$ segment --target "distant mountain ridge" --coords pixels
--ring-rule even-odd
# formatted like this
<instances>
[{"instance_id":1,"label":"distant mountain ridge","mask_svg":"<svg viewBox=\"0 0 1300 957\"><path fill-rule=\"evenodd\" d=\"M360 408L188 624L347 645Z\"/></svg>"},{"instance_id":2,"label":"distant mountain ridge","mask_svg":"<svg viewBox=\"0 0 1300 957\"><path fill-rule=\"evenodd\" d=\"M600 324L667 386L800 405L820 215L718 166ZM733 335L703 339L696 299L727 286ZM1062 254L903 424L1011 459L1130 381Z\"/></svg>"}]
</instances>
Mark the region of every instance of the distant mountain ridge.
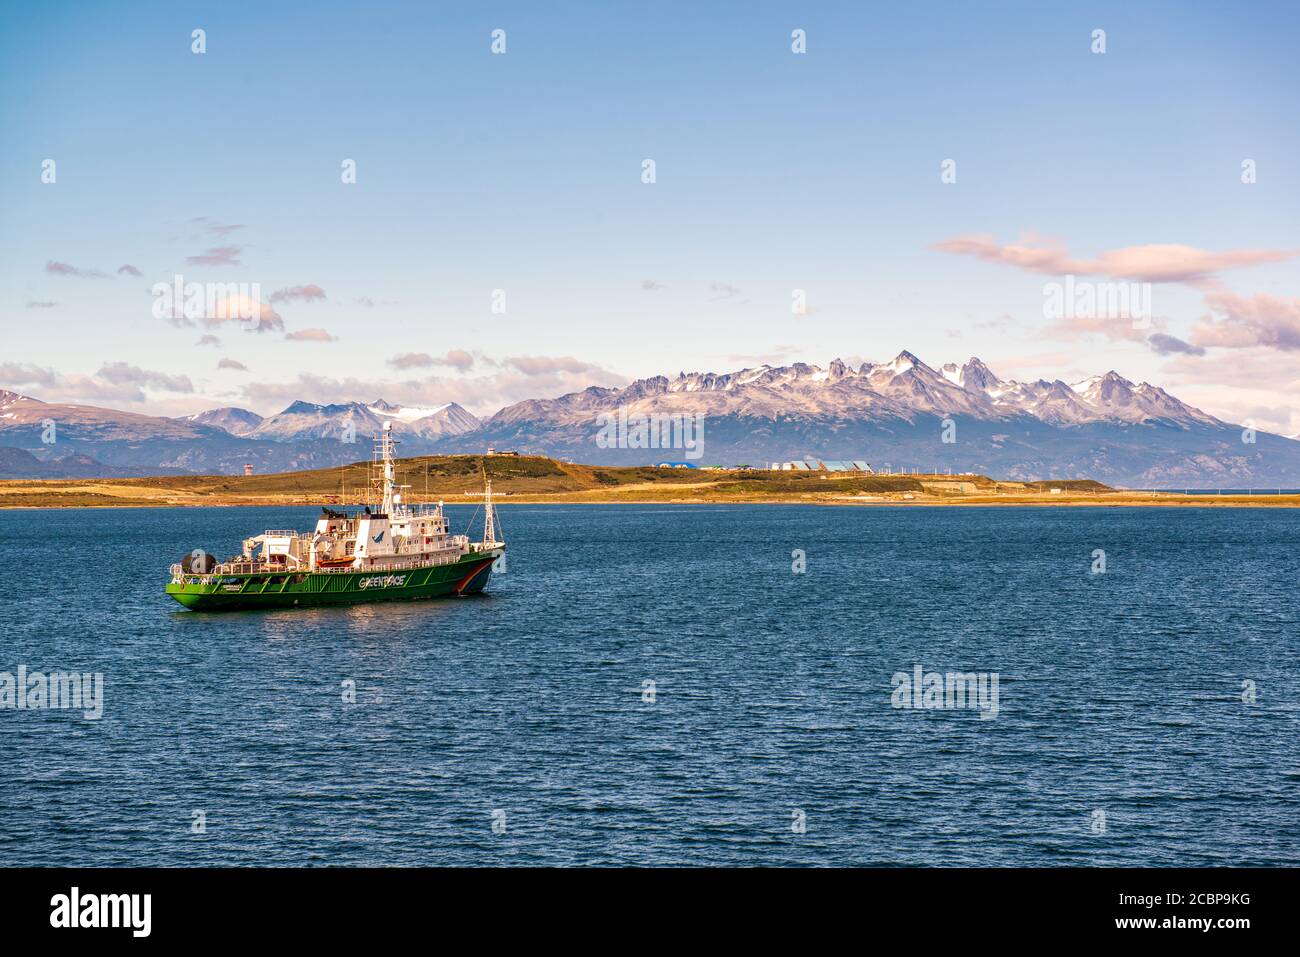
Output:
<instances>
[{"instance_id":1,"label":"distant mountain ridge","mask_svg":"<svg viewBox=\"0 0 1300 957\"><path fill-rule=\"evenodd\" d=\"M443 436L467 433L479 428L479 420L454 402L428 408L398 406L380 399L368 404L357 402L322 405L297 400L278 414L265 418L247 434L253 438L279 442L290 442L308 439L358 440L381 432L384 422L392 421L394 434L399 438L433 440Z\"/></svg>"},{"instance_id":2,"label":"distant mountain ridge","mask_svg":"<svg viewBox=\"0 0 1300 957\"><path fill-rule=\"evenodd\" d=\"M193 422L204 425L210 425L237 436L247 436L263 422L263 416L248 410L235 407L222 407L187 416L181 417L182 421Z\"/></svg>"},{"instance_id":3,"label":"distant mountain ridge","mask_svg":"<svg viewBox=\"0 0 1300 957\"><path fill-rule=\"evenodd\" d=\"M53 457L37 438L39 421L52 417L73 449L117 469L238 472L246 461L260 471L321 467L367 458L370 437L391 420L403 454L481 452L487 445L599 464L637 464L684 457L681 451L602 447L596 440L601 414L703 416L702 464L765 464L803 456L866 459L878 467L913 467L982 472L1012 479L1086 477L1129 487L1196 485L1235 487L1300 484L1300 442L1261 432L1253 443L1242 442L1244 432L1146 382L1135 383L1112 371L1077 382L1002 380L978 357L934 368L906 350L888 362L768 365L725 373L697 372L640 379L623 388L593 387L559 397L520 401L481 421L456 403L409 408L383 401L319 404L297 400L271 417L228 406L174 420L89 407L48 404L10 392L0 392L0 444L25 448L42 461Z\"/></svg>"},{"instance_id":4,"label":"distant mountain ridge","mask_svg":"<svg viewBox=\"0 0 1300 957\"><path fill-rule=\"evenodd\" d=\"M978 358L934 368L906 350L888 362L851 366L836 358L825 368L805 363L749 368L727 373L699 372L640 379L621 389L594 387L553 399L519 402L486 419L479 430L443 443L444 450L474 450L488 443L599 464L634 464L648 458L681 459L681 452L599 447L595 422L600 414L705 416L702 464L764 464L808 455L836 459L865 459L877 466L972 471L1022 480L1082 477L1133 487L1180 485L1294 485L1300 477L1300 443L1259 432L1254 443L1242 443L1243 431L1185 403L1155 385L1132 382L1113 371L1080 382L1003 380Z\"/></svg>"},{"instance_id":5,"label":"distant mountain ridge","mask_svg":"<svg viewBox=\"0 0 1300 957\"><path fill-rule=\"evenodd\" d=\"M624 389L592 388L550 400L530 400L505 408L484 422L486 430L519 421L579 419L593 412L624 406L634 412L672 411L710 416L741 414L756 417L892 416L907 419L918 414L962 415L989 420L1025 415L1056 425L1104 422L1133 424L1156 420L1183 425L1224 426L1221 421L1144 382L1136 385L1113 371L1072 386L1059 380L1026 382L1001 381L979 358L972 358L960 367L950 363L936 371L906 350L886 364L863 363L857 370L836 359L827 368L801 363L776 367L767 365L728 373L680 373L675 379L659 376L635 381Z\"/></svg>"},{"instance_id":6,"label":"distant mountain ridge","mask_svg":"<svg viewBox=\"0 0 1300 957\"><path fill-rule=\"evenodd\" d=\"M43 461L25 450L12 447L0 446L0 479L31 479L106 478L129 477L130 473L107 466L84 454L74 453L63 458Z\"/></svg>"}]
</instances>

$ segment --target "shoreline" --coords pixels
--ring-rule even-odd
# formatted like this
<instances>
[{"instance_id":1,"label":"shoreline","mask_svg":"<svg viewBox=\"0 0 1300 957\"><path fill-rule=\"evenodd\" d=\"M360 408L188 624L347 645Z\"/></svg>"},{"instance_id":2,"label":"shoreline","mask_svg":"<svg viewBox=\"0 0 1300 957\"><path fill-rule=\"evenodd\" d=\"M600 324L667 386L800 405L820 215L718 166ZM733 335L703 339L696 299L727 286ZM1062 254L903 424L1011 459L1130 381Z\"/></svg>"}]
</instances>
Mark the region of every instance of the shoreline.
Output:
<instances>
[{"instance_id":1,"label":"shoreline","mask_svg":"<svg viewBox=\"0 0 1300 957\"><path fill-rule=\"evenodd\" d=\"M1064 495L986 494L942 496L918 494L906 499L899 496L861 496L822 494L799 496L650 496L582 493L539 495L515 494L493 497L497 509L514 505L626 505L633 506L802 505L899 508L920 507L991 508L1008 507L1083 508L1300 508L1300 495L1279 494L1233 495L1170 493L1127 493L1121 491L1088 495ZM342 503L309 496L196 497L182 501L163 496L141 499L122 494L119 501L104 501L119 496L101 495L69 495L65 502L37 504L42 495L30 491L21 495L33 499L32 503L12 501L17 495L7 496L10 501L0 501L0 511L52 511L77 508L107 509L172 508L358 507L363 503ZM478 498L461 495L442 496L444 504L471 506L481 503ZM437 498L425 502L413 501L409 504L436 504Z\"/></svg>"},{"instance_id":2,"label":"shoreline","mask_svg":"<svg viewBox=\"0 0 1300 957\"><path fill-rule=\"evenodd\" d=\"M444 502L451 505L481 504L484 478L492 478L496 506L609 504L646 505L810 505L866 507L1089 507L1300 508L1300 491L1251 493L1206 489L1203 493L1118 489L1084 477L1029 481L1001 480L974 473L869 474L728 469L683 470L641 466L593 466L536 456L462 456L418 456L395 461L396 485L411 504ZM359 462L334 468L252 475L184 475L120 478L0 479L0 509L248 507L350 507L374 500L372 464Z\"/></svg>"}]
</instances>

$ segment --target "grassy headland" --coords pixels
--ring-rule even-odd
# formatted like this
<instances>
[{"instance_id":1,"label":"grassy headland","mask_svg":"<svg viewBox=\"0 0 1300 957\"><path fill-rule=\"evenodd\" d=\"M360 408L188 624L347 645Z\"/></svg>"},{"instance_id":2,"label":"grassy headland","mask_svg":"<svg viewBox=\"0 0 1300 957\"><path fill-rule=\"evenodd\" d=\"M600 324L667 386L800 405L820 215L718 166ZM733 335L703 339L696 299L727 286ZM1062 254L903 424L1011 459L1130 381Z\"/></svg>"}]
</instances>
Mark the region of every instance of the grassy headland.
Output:
<instances>
[{"instance_id":1,"label":"grassy headland","mask_svg":"<svg viewBox=\"0 0 1300 957\"><path fill-rule=\"evenodd\" d=\"M1190 495L1117 490L1091 480L1009 482L978 475L878 475L589 466L539 457L456 455L400 459L396 477L410 503L443 500L451 504L480 501L483 468L491 476L497 503L772 503L909 505L1091 505L1298 506L1300 496L1258 495ZM351 504L364 500L371 467L363 462L337 468L251 476L178 476L114 479L0 480L0 507L315 505Z\"/></svg>"}]
</instances>

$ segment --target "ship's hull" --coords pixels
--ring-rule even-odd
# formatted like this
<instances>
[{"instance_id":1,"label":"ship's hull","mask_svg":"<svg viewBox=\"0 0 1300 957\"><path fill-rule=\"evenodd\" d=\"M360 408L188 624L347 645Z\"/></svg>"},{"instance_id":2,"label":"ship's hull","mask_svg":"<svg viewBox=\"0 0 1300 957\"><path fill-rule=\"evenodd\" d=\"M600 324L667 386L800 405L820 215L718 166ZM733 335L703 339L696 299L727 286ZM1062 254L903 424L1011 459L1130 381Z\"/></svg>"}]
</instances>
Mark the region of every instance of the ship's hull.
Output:
<instances>
[{"instance_id":1,"label":"ship's hull","mask_svg":"<svg viewBox=\"0 0 1300 957\"><path fill-rule=\"evenodd\" d=\"M182 583L168 582L165 593L186 607L198 611L240 610L347 605L366 602L431 598L465 595L482 592L489 582L493 563L504 551L500 548L491 551L468 554L455 563L416 568L294 573L262 573L242 575L212 576L206 581L188 575Z\"/></svg>"}]
</instances>

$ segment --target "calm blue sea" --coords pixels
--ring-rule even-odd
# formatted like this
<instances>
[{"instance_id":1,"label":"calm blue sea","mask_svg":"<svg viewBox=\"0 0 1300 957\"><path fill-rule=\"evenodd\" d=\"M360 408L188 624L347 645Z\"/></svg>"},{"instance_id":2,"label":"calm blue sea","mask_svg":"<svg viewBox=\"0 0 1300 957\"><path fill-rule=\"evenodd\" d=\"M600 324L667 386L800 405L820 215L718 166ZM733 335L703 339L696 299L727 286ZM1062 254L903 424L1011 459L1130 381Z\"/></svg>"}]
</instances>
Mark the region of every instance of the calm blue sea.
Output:
<instances>
[{"instance_id":1,"label":"calm blue sea","mask_svg":"<svg viewBox=\"0 0 1300 957\"><path fill-rule=\"evenodd\" d=\"M168 565L197 545L226 556L262 528L310 526L316 511L298 508L0 511L0 672L77 670L104 674L104 715L98 722L64 710L0 710L0 865L1265 865L1300 864L1300 615L1296 606L1300 511L1239 509L513 506L500 509L509 548L506 571L483 597L341 609L215 615L186 612L162 595ZM976 671L1000 683L996 718L969 707L893 708L893 675ZM462 530L470 510L454 510L453 529Z\"/></svg>"}]
</instances>

